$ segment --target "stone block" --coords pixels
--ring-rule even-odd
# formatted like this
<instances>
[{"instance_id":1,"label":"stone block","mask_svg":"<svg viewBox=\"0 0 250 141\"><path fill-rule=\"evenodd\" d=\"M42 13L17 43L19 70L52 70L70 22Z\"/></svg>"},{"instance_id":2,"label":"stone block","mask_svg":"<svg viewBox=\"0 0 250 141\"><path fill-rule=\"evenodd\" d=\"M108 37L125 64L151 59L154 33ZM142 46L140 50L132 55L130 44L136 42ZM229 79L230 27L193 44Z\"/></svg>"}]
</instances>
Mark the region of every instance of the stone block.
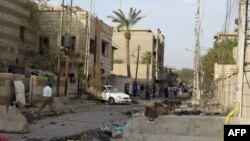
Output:
<instances>
[{"instance_id":1,"label":"stone block","mask_svg":"<svg viewBox=\"0 0 250 141\"><path fill-rule=\"evenodd\" d=\"M9 106L0 105L0 132L13 133L25 133L29 132L29 125L27 120L21 112L17 108Z\"/></svg>"}]
</instances>

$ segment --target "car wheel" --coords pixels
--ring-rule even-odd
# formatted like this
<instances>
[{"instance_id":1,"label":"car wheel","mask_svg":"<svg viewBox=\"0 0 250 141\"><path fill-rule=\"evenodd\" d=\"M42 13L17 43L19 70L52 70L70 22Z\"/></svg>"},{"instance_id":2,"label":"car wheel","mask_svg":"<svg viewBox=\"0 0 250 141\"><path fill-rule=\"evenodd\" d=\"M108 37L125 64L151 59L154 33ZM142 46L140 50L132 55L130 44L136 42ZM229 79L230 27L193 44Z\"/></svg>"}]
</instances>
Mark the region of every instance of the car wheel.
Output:
<instances>
[{"instance_id":1,"label":"car wheel","mask_svg":"<svg viewBox=\"0 0 250 141\"><path fill-rule=\"evenodd\" d=\"M115 102L114 98L109 98L109 104L111 105L115 103Z\"/></svg>"}]
</instances>

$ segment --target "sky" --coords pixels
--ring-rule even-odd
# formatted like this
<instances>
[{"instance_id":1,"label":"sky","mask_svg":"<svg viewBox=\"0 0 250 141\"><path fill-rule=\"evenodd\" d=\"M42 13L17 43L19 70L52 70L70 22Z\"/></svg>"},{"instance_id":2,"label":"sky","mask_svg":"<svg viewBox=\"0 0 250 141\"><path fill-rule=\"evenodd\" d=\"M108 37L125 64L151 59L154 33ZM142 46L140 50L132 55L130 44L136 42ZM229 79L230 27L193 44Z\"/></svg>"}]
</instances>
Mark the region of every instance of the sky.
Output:
<instances>
[{"instance_id":1,"label":"sky","mask_svg":"<svg viewBox=\"0 0 250 141\"><path fill-rule=\"evenodd\" d=\"M93 5L92 12L97 16L110 26L116 26L110 19L106 17L109 15L113 15L112 11L114 10L121 9L126 15L130 7L133 7L137 9L142 11L141 14L146 17L133 27L137 28L147 28L151 29L155 34L158 27L165 37L164 58L164 67L171 67L179 69L185 68L189 68L193 69L194 65L193 60L194 60L195 40L195 16L197 9L197 0L93 0ZM202 55L206 53L206 50L213 46L214 37L215 33L222 31L226 16L226 10L227 0L201 0L201 28L200 32L201 48L201 53ZM86 10L90 9L90 0L73 0L73 6L78 6ZM60 5L62 0L51 0L52 5ZM71 0L65 0L65 3L69 4Z\"/></svg>"}]
</instances>

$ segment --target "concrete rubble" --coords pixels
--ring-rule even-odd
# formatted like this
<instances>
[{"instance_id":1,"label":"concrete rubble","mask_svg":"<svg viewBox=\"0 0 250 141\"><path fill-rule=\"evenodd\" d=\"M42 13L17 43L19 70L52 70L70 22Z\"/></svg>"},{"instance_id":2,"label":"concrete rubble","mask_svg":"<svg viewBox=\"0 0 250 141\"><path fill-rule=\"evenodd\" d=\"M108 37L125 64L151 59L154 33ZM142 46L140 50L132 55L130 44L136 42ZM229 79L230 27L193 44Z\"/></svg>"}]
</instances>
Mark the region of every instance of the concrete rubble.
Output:
<instances>
[{"instance_id":1,"label":"concrete rubble","mask_svg":"<svg viewBox=\"0 0 250 141\"><path fill-rule=\"evenodd\" d=\"M23 107L18 109L25 115L29 123L30 132L24 134L20 134L8 133L0 132L0 137L6 136L13 140L23 141L32 140L42 141L55 140L61 141L62 140L77 140L82 139L91 140L96 140L107 137L107 139L112 140L117 140L121 139L123 127L128 121L131 117L138 116L144 112L144 106L140 105L108 105L95 101L91 101L83 99L66 98L62 98L58 97L60 98L55 98L55 107L60 113L60 115L53 115L50 110L46 109L43 110L40 117L34 117L36 110L37 112L37 107ZM109 127L111 134L107 136L106 131L100 130L105 127ZM131 113L126 115L122 113L130 113Z\"/></svg>"},{"instance_id":2,"label":"concrete rubble","mask_svg":"<svg viewBox=\"0 0 250 141\"><path fill-rule=\"evenodd\" d=\"M0 105L0 132L15 133L25 133L29 132L29 124L27 120L19 110L19 109L16 108L11 106Z\"/></svg>"},{"instance_id":3,"label":"concrete rubble","mask_svg":"<svg viewBox=\"0 0 250 141\"><path fill-rule=\"evenodd\" d=\"M160 116L153 121L149 121L147 117L137 117L130 120L126 125L124 129L123 136L123 141L151 141L155 140L160 141L201 141L211 141L220 140L222 136L223 130L223 117L219 117L189 116L182 116L166 115L164 116Z\"/></svg>"}]
</instances>

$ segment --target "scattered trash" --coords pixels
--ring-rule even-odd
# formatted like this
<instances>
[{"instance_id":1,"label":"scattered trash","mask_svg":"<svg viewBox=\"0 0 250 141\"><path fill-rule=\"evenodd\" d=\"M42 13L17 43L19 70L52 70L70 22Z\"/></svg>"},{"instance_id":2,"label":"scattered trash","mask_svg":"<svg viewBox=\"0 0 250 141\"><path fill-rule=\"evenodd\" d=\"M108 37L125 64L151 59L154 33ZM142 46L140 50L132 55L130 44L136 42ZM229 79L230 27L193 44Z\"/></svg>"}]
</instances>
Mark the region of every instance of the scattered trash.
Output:
<instances>
[{"instance_id":1,"label":"scattered trash","mask_svg":"<svg viewBox=\"0 0 250 141\"><path fill-rule=\"evenodd\" d=\"M4 135L5 136L0 137L0 141L10 141L10 138L8 136Z\"/></svg>"},{"instance_id":2,"label":"scattered trash","mask_svg":"<svg viewBox=\"0 0 250 141\"><path fill-rule=\"evenodd\" d=\"M55 122L50 122L50 124L54 124L53 125L57 123Z\"/></svg>"},{"instance_id":3,"label":"scattered trash","mask_svg":"<svg viewBox=\"0 0 250 141\"><path fill-rule=\"evenodd\" d=\"M124 125L120 124L113 124L112 137L121 137L124 129Z\"/></svg>"},{"instance_id":4,"label":"scattered trash","mask_svg":"<svg viewBox=\"0 0 250 141\"><path fill-rule=\"evenodd\" d=\"M125 112L121 112L121 113L130 117L131 117L138 114L138 113L142 113L140 111L135 109L136 110L130 110Z\"/></svg>"}]
</instances>

